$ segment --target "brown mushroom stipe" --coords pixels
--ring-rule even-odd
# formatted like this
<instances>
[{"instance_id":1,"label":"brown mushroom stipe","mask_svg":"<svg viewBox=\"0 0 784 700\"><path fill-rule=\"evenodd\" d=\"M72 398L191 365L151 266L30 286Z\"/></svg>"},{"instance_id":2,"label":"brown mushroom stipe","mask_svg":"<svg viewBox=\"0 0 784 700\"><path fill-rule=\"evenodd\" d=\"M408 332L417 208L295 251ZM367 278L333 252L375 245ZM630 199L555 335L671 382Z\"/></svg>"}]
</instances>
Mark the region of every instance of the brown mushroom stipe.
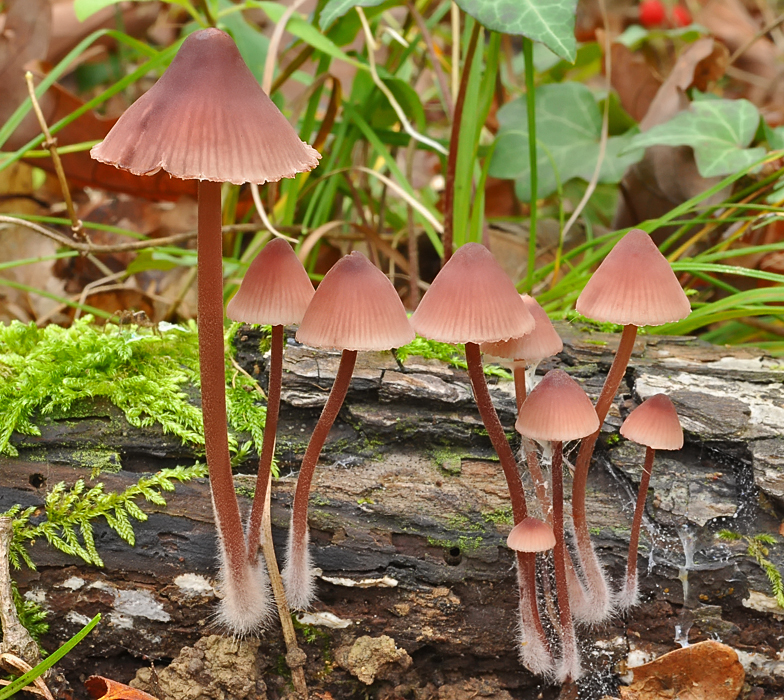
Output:
<instances>
[{"instance_id":1,"label":"brown mushroom stipe","mask_svg":"<svg viewBox=\"0 0 784 700\"><path fill-rule=\"evenodd\" d=\"M618 349L595 406L601 427L625 373L634 345L638 325L657 325L686 318L690 311L689 303L669 264L648 235L643 230L635 229L625 235L607 256L586 285L576 304L578 312L589 318L625 324ZM600 429L583 439L575 465L572 493L572 510L576 547L589 591L589 596L594 602L595 617L585 621L600 622L612 613L612 600L602 566L594 551L586 518L585 499L588 472ZM629 304L632 299L637 304L633 307Z\"/></svg>"},{"instance_id":2,"label":"brown mushroom stipe","mask_svg":"<svg viewBox=\"0 0 784 700\"><path fill-rule=\"evenodd\" d=\"M380 351L402 346L412 341L414 334L401 301L389 279L362 254L355 252L338 260L320 283L297 332L297 341L316 347L342 350L341 361L330 393L304 455L296 487L290 527L286 563L283 573L287 596L293 607L304 610L312 604L315 591L314 574L309 552L308 499L313 476L323 445L344 401L359 350Z\"/></svg>"},{"instance_id":3,"label":"brown mushroom stipe","mask_svg":"<svg viewBox=\"0 0 784 700\"><path fill-rule=\"evenodd\" d=\"M424 337L449 343L464 343L469 376L479 412L502 467L510 495L514 521L518 523L528 515L525 496L516 461L490 397L483 371L479 343L499 341L521 336L533 329L533 319L512 283L490 252L480 244L470 243L460 247L439 272L410 320L415 331ZM520 593L521 639L519 650L522 663L533 672L542 675L550 675L553 671L552 658L539 615L536 593L535 556L529 553L517 553L518 579Z\"/></svg>"},{"instance_id":4,"label":"brown mushroom stipe","mask_svg":"<svg viewBox=\"0 0 784 700\"><path fill-rule=\"evenodd\" d=\"M658 394L649 398L631 412L620 428L620 434L630 440L646 446L646 456L642 471L631 532L624 586L615 599L620 610L628 609L636 605L639 599L637 556L640 531L656 449L677 450L682 449L684 437L677 413L669 397L663 394Z\"/></svg>"},{"instance_id":5,"label":"brown mushroom stipe","mask_svg":"<svg viewBox=\"0 0 784 700\"><path fill-rule=\"evenodd\" d=\"M552 482L553 516L553 529L556 540L553 557L560 618L562 650L558 676L560 681L576 680L581 674L579 655L571 613L566 570L563 519L563 441L582 438L598 428L598 418L589 398L571 377L561 370L554 370L549 372L528 397L522 407L515 426L518 432L532 439L553 441Z\"/></svg>"},{"instance_id":6,"label":"brown mushroom stipe","mask_svg":"<svg viewBox=\"0 0 784 700\"><path fill-rule=\"evenodd\" d=\"M206 29L191 33L160 80L124 113L102 143L91 148L91 156L98 160L143 176L163 169L174 177L199 179L198 268L198 314L202 401L205 431L205 446L222 561L223 598L220 603L219 620L237 635L256 633L267 622L269 610L258 568L249 562L230 466L225 403L225 378L221 209L221 181L236 183L276 181L317 166L319 154L300 140L291 126L263 92L242 59L231 37L218 29Z\"/></svg>"}]
</instances>

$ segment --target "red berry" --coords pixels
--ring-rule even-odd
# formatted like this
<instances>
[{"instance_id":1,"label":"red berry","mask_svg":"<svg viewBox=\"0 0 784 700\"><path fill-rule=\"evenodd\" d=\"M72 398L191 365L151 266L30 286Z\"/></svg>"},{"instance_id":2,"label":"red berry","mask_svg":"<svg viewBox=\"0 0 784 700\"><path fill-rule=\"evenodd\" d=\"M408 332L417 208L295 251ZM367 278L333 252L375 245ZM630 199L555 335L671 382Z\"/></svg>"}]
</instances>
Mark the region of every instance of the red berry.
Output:
<instances>
[{"instance_id":1,"label":"red berry","mask_svg":"<svg viewBox=\"0 0 784 700\"><path fill-rule=\"evenodd\" d=\"M639 7L639 20L642 25L648 29L661 26L666 21L666 14L664 6L660 0L644 0Z\"/></svg>"},{"instance_id":2,"label":"red berry","mask_svg":"<svg viewBox=\"0 0 784 700\"><path fill-rule=\"evenodd\" d=\"M680 5L677 5L673 8L672 13L674 24L678 27L686 27L692 23L692 18L688 9Z\"/></svg>"}]
</instances>

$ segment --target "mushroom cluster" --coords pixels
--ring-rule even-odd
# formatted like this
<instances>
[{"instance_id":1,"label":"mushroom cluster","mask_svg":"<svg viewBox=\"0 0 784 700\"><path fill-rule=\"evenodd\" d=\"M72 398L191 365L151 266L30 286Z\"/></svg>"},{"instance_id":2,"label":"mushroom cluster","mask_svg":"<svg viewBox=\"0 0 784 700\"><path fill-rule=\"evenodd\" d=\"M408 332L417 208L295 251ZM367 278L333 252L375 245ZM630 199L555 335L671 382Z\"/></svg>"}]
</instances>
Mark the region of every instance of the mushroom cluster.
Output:
<instances>
[{"instance_id":1,"label":"mushroom cluster","mask_svg":"<svg viewBox=\"0 0 784 700\"><path fill-rule=\"evenodd\" d=\"M190 34L163 77L122 116L105 140L92 149L93 158L143 176L164 169L174 177L199 179L198 314L202 397L206 450L221 557L222 597L219 617L234 635L258 632L270 615L267 575L258 553L270 479L281 390L284 326L300 324L296 339L310 346L342 351L334 383L304 456L295 493L283 580L289 601L298 609L309 608L314 596L314 575L309 553L307 508L310 488L321 450L348 391L358 352L386 350L406 345L415 335L447 343L464 344L470 381L480 414L501 465L508 487L514 521L507 545L516 552L521 622L520 659L533 672L563 680L576 679L582 673L573 619L594 623L637 602L637 546L655 449L680 449L684 438L673 405L666 396L654 396L629 415L620 434L647 447L633 523L626 575L620 594L613 596L590 539L585 510L585 486L594 446L632 354L637 327L677 321L690 313L689 303L669 265L645 231L633 230L621 239L590 280L577 301L577 311L590 318L625 325L618 350L595 407L575 380L562 370L552 370L529 392L538 362L561 351L561 341L543 309L530 296L521 296L487 248L470 242L455 252L434 280L409 321L395 288L383 273L358 252L342 257L315 290L294 251L284 240L272 240L254 260L226 312L231 319L272 325L268 410L254 502L247 528L243 529L231 472L226 421L221 212L221 183L269 183L316 167L320 155L300 138L253 78L230 37L215 28ZM482 352L512 364L519 413L515 427L523 437L521 454L536 489L532 501L541 519L530 513L519 465L492 402L483 371ZM572 488L573 551L565 545L563 442L581 439ZM554 571L555 591L549 590L549 570ZM553 624L546 630L541 618L545 613Z\"/></svg>"}]
</instances>

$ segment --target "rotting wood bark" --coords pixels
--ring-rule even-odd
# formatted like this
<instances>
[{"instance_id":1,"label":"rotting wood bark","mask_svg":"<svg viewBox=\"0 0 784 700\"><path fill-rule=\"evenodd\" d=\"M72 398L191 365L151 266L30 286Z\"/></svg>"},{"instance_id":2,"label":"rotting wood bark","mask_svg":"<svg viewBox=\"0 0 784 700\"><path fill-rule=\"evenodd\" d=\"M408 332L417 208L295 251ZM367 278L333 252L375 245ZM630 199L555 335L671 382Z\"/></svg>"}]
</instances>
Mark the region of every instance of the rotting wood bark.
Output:
<instances>
[{"instance_id":1,"label":"rotting wood bark","mask_svg":"<svg viewBox=\"0 0 784 700\"><path fill-rule=\"evenodd\" d=\"M322 569L317 609L352 623L305 647L310 659L309 672L325 668L324 648L337 648L362 635L389 635L413 658L413 666L387 685L438 683L490 675L514 697L532 697L538 682L519 666L514 649L517 599L511 552L505 546L509 502L504 481L474 406L466 372L412 357L402 369L389 353L360 356L346 403L325 447L311 495L310 528L316 564ZM714 533L725 527L748 534L777 533L784 508L784 373L780 365L747 351L715 348L686 339L642 336L603 430L589 482L587 512L595 544L617 587L622 583L634 498L645 450L615 438L622 417L651 393L668 392L677 408L687 435L682 452L656 457L641 544L640 577L643 605L598 629L578 630L587 667L606 670L634 649L655 653L675 648L676 626L692 641L715 636L743 651L756 666L748 681L771 689L784 687L784 662L779 661L784 629L762 570L745 555L745 546L718 542ZM106 569L89 568L38 541L31 551L39 572L19 571L21 589L42 598L54 613L47 645L52 647L71 636L94 612L106 612L104 625L65 660L73 680L87 671L126 680L149 658L167 660L211 630L217 552L207 482L179 485L164 509L143 505L150 519L134 525L138 544L132 549L99 523L95 535ZM193 460L191 451L157 429L132 429L112 407L98 403L79 407L72 418L43 423L41 437L14 436L20 458L0 460L0 506L41 504L47 488L61 480L72 481L90 472L74 466L85 450L117 455L123 470L98 477L112 491L133 483L140 473ZM318 352L291 343L287 346L277 456L285 476L273 485L272 518L275 543L282 553L298 464L334 377L340 355ZM596 399L618 337L563 328L565 351L538 371L561 365ZM253 375L264 377L256 332L243 330L239 338L238 361ZM504 427L511 435L515 405L512 381L490 385ZM269 697L277 697L275 659L283 648L274 629L262 641ZM336 697L352 697L363 685L337 669L318 682ZM253 476L238 476L237 485L252 490ZM781 565L783 547L773 546L770 559ZM251 475L256 467L252 457L245 466ZM348 585L373 578L375 585ZM693 555L688 571L684 547ZM240 498L245 517L250 500Z\"/></svg>"}]
</instances>

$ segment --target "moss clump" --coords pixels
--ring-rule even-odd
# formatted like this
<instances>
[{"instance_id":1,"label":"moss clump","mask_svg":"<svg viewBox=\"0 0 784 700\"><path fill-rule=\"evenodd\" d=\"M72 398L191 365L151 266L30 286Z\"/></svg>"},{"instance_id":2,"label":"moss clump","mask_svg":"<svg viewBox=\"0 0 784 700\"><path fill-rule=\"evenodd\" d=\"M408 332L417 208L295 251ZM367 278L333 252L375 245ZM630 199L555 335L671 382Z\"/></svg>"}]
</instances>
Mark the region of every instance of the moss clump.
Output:
<instances>
[{"instance_id":1,"label":"moss clump","mask_svg":"<svg viewBox=\"0 0 784 700\"><path fill-rule=\"evenodd\" d=\"M497 525L501 524L506 525L513 525L513 515L511 506L505 506L488 512L483 512L482 516L485 521L492 524Z\"/></svg>"},{"instance_id":2,"label":"moss clump","mask_svg":"<svg viewBox=\"0 0 784 700\"><path fill-rule=\"evenodd\" d=\"M118 473L122 470L121 458L119 453L113 450L108 450L97 448L77 450L72 453L72 457L78 466L91 469L91 479L95 479L100 473Z\"/></svg>"},{"instance_id":3,"label":"moss clump","mask_svg":"<svg viewBox=\"0 0 784 700\"><path fill-rule=\"evenodd\" d=\"M465 357L464 345L454 345L427 339L417 336L412 342L396 350L397 359L403 364L411 356L417 356L427 359L437 359L456 368L467 369L467 363ZM509 371L498 366L490 364L484 366L484 373L488 376L493 376L511 381L512 375Z\"/></svg>"},{"instance_id":4,"label":"moss clump","mask_svg":"<svg viewBox=\"0 0 784 700\"><path fill-rule=\"evenodd\" d=\"M480 548L485 540L482 536L469 537L467 536L459 536L456 540L428 537L427 541L430 546L443 548L447 550L457 548L463 554L469 556Z\"/></svg>"}]
</instances>

